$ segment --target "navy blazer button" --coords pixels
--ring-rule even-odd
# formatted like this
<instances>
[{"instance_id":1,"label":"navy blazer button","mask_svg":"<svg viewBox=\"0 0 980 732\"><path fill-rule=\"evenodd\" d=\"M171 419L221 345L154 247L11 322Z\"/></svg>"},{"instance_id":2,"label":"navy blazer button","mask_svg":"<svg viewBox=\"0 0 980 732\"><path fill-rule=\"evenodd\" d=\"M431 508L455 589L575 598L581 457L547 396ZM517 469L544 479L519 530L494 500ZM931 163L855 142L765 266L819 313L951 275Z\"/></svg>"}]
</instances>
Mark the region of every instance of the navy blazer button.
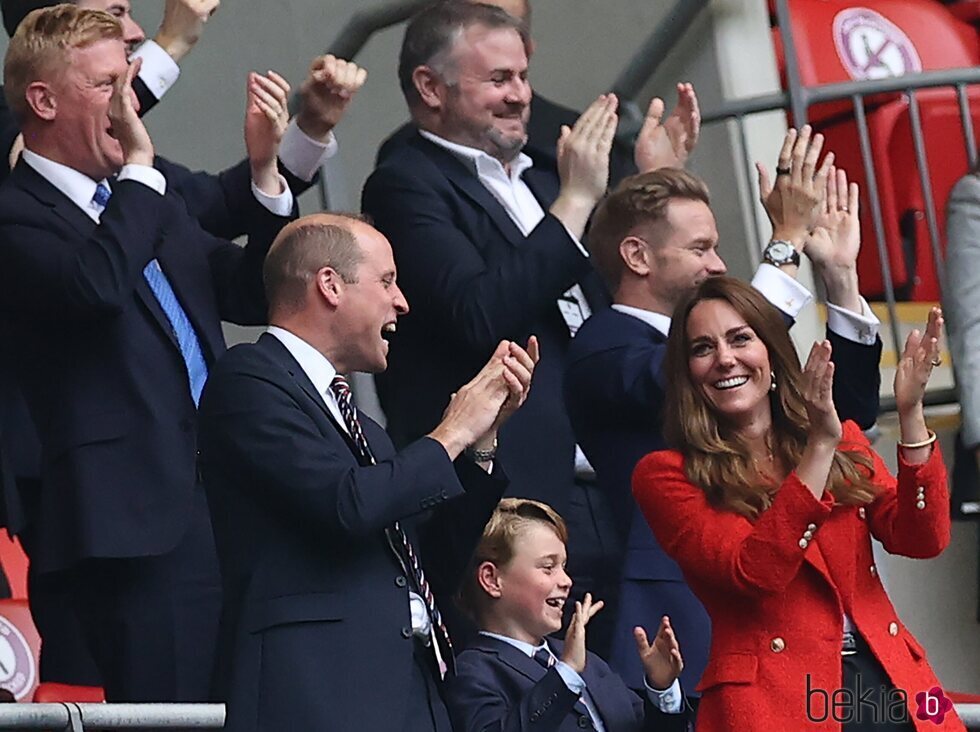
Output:
<instances>
[{"instance_id":1,"label":"navy blazer button","mask_svg":"<svg viewBox=\"0 0 980 732\"><path fill-rule=\"evenodd\" d=\"M530 716L530 721L535 722L539 719L540 715L538 712L533 712Z\"/></svg>"},{"instance_id":2,"label":"navy blazer button","mask_svg":"<svg viewBox=\"0 0 980 732\"><path fill-rule=\"evenodd\" d=\"M409 627L403 627L401 630L401 634L403 638L408 639L412 637L413 633L412 629Z\"/></svg>"},{"instance_id":3,"label":"navy blazer button","mask_svg":"<svg viewBox=\"0 0 980 732\"><path fill-rule=\"evenodd\" d=\"M585 715L581 715L578 719L577 724L579 728L583 729L590 728L592 725L591 721L589 717Z\"/></svg>"},{"instance_id":4,"label":"navy blazer button","mask_svg":"<svg viewBox=\"0 0 980 732\"><path fill-rule=\"evenodd\" d=\"M402 576L397 576L395 579L395 586L402 588L406 587L407 583L406 577Z\"/></svg>"}]
</instances>

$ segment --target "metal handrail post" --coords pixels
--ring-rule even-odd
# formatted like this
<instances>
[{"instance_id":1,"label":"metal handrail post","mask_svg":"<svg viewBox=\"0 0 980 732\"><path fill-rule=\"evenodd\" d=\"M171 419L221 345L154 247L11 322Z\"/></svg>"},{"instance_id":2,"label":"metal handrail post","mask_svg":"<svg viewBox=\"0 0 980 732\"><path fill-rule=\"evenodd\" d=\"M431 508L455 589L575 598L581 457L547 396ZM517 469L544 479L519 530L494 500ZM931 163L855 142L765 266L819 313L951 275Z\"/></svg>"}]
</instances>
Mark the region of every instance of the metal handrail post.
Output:
<instances>
[{"instance_id":1,"label":"metal handrail post","mask_svg":"<svg viewBox=\"0 0 980 732\"><path fill-rule=\"evenodd\" d=\"M806 124L808 119L808 91L801 81L799 70L798 58L791 28L791 19L788 0L776 0L776 9L777 23L783 48L786 71L787 84L790 100L790 106L795 126L799 128Z\"/></svg>"}]
</instances>

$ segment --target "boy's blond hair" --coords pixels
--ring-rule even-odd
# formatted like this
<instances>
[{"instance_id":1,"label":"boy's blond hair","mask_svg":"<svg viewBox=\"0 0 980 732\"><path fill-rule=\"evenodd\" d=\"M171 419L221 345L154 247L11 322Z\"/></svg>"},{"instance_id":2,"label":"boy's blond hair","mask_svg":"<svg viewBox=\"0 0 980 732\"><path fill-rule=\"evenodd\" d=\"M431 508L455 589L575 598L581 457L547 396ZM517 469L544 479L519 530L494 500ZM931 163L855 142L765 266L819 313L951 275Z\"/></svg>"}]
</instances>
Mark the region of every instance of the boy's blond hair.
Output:
<instances>
[{"instance_id":1,"label":"boy's blond hair","mask_svg":"<svg viewBox=\"0 0 980 732\"><path fill-rule=\"evenodd\" d=\"M553 529L562 543L567 543L568 532L565 522L555 510L545 503L523 498L506 498L501 500L488 521L470 563L457 597L457 604L473 621L478 622L487 601L487 596L477 580L477 569L483 562L490 562L499 567L505 567L513 557L516 539L533 524L541 524Z\"/></svg>"}]
</instances>

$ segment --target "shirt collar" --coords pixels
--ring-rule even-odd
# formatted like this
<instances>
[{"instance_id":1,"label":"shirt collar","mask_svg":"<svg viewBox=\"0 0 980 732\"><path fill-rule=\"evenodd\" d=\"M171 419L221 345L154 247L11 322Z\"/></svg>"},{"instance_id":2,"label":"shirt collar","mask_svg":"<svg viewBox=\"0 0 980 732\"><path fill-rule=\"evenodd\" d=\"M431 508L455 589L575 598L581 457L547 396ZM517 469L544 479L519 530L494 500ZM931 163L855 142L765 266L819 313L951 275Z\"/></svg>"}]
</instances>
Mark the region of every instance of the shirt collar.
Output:
<instances>
[{"instance_id":1,"label":"shirt collar","mask_svg":"<svg viewBox=\"0 0 980 732\"><path fill-rule=\"evenodd\" d=\"M536 646L520 640L481 629L480 634L506 643L521 651L529 657L533 657L536 651L543 649L547 650L549 654L554 655L550 648L546 642Z\"/></svg>"},{"instance_id":2,"label":"shirt collar","mask_svg":"<svg viewBox=\"0 0 980 732\"><path fill-rule=\"evenodd\" d=\"M298 363L311 382L318 393L326 399L331 397L330 386L337 373L336 369L325 356L304 340L287 330L277 326L269 326L266 332L275 337L280 341Z\"/></svg>"},{"instance_id":3,"label":"shirt collar","mask_svg":"<svg viewBox=\"0 0 980 732\"><path fill-rule=\"evenodd\" d=\"M616 303L612 305L612 308L618 311L632 316L641 320L649 325L666 337L669 333L671 322L671 318L663 314L631 306Z\"/></svg>"},{"instance_id":4,"label":"shirt collar","mask_svg":"<svg viewBox=\"0 0 980 732\"><path fill-rule=\"evenodd\" d=\"M484 151L447 140L427 130L419 129L419 134L424 138L445 149L459 159L478 177L485 175L493 175L505 177L512 181L518 180L524 172L533 166L533 160L526 154L521 151L511 164L508 172L501 162Z\"/></svg>"},{"instance_id":5,"label":"shirt collar","mask_svg":"<svg viewBox=\"0 0 980 732\"><path fill-rule=\"evenodd\" d=\"M93 202L98 182L73 168L40 155L26 148L22 153L23 160L93 219L97 220L102 209ZM103 184L109 187L108 181L102 180Z\"/></svg>"}]
</instances>

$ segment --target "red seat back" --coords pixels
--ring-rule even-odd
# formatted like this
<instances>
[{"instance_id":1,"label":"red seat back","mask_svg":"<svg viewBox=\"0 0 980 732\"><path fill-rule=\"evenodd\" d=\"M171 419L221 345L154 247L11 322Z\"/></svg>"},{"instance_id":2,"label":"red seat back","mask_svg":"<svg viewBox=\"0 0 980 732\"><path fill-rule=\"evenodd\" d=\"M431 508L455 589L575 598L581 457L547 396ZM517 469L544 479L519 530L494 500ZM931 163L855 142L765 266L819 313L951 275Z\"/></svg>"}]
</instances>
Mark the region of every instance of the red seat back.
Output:
<instances>
[{"instance_id":1,"label":"red seat back","mask_svg":"<svg viewBox=\"0 0 980 732\"><path fill-rule=\"evenodd\" d=\"M40 646L40 639L31 617L26 599L6 599L0 601L0 687L9 691L18 701L30 700L38 682L38 665Z\"/></svg>"}]
</instances>

